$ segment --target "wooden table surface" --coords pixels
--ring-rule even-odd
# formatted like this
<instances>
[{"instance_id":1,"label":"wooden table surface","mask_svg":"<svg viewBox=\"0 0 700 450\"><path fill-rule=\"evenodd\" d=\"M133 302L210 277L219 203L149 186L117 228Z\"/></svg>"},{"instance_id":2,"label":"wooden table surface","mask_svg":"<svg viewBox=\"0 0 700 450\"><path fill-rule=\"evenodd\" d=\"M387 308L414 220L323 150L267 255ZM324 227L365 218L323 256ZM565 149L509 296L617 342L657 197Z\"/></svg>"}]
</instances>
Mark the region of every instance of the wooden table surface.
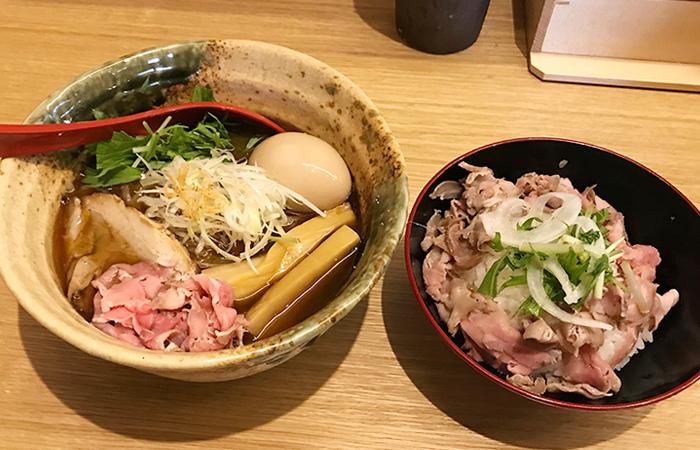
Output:
<instances>
[{"instance_id":1,"label":"wooden table surface","mask_svg":"<svg viewBox=\"0 0 700 450\"><path fill-rule=\"evenodd\" d=\"M383 280L357 308L306 351L288 363L250 378L219 384L190 384L163 379L90 357L52 335L21 310L3 283L0 287L0 302L5 312L0 321L0 449L196 449L319 448L323 449L568 448L696 448L700 443L700 384L660 404L628 411L599 413L565 411L535 404L499 388L472 371L443 344L427 323L409 288L401 251L397 251ZM700 206L700 94L546 83L527 72L520 0L493 0L481 36L473 48L448 56L425 55L401 44L393 24L392 0L303 0L275 1L213 0L187 1L164 0L105 2L82 0L0 0L0 123L18 123L46 96L80 73L106 61L143 48L192 39L247 38L284 45L317 57L350 77L374 100L399 140L407 162L413 199L437 168L473 147L508 138L527 136L556 136L594 143L617 151L653 168Z\"/></svg>"}]
</instances>

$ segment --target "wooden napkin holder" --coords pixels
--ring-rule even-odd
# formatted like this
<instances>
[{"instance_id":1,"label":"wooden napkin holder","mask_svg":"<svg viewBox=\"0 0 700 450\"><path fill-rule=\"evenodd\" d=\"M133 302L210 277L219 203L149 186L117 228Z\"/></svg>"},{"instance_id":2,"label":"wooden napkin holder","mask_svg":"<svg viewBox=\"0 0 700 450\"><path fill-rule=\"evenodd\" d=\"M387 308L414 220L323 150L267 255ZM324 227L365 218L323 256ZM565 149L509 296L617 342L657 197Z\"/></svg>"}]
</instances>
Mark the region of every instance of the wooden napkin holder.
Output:
<instances>
[{"instance_id":1,"label":"wooden napkin holder","mask_svg":"<svg viewBox=\"0 0 700 450\"><path fill-rule=\"evenodd\" d=\"M700 91L700 0L524 0L529 54L529 65L531 72L543 80L693 91Z\"/></svg>"}]
</instances>

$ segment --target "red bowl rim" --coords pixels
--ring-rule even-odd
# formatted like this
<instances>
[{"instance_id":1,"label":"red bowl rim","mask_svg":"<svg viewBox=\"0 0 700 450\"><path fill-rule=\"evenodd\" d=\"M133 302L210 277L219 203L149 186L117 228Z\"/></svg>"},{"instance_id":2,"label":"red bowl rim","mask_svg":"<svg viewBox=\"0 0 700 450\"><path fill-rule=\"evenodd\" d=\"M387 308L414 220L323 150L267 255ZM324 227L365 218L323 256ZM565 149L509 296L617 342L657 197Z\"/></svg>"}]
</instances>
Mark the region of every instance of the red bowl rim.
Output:
<instances>
[{"instance_id":1,"label":"red bowl rim","mask_svg":"<svg viewBox=\"0 0 700 450\"><path fill-rule=\"evenodd\" d=\"M666 399L682 391L700 379L700 371L681 384L661 394L638 401L608 405L575 403L535 394L524 389L511 384L491 372L475 361L456 345L431 314L419 291L411 265L410 239L413 223L418 206L436 180L446 171L470 155L495 147L515 142L540 141L562 142L581 145L603 151L623 159L646 171L667 185L674 191L700 216L700 211L695 206L683 193L662 177L650 169L636 161L626 156L604 148L575 140L547 137L526 137L510 139L488 144L468 152L452 160L437 172L425 185L416 198L408 219L405 235L404 249L405 261L410 283L416 298L421 308L433 327L449 347L472 368L496 384L521 396L539 403L560 408L593 411L606 411L630 409L649 405Z\"/></svg>"}]
</instances>

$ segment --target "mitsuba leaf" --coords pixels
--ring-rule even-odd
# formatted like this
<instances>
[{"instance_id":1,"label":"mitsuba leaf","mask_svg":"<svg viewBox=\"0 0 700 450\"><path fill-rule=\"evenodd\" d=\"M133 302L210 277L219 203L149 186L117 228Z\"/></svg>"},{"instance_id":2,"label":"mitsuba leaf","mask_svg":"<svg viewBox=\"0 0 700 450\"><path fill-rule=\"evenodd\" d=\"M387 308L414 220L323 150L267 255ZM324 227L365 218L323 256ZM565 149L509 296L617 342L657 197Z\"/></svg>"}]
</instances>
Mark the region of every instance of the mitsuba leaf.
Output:
<instances>
[{"instance_id":1,"label":"mitsuba leaf","mask_svg":"<svg viewBox=\"0 0 700 450\"><path fill-rule=\"evenodd\" d=\"M604 237L609 233L609 229L602 225L609 220L609 209L607 207L593 213L592 212L591 218L596 224L600 230Z\"/></svg>"},{"instance_id":2,"label":"mitsuba leaf","mask_svg":"<svg viewBox=\"0 0 700 450\"><path fill-rule=\"evenodd\" d=\"M478 289L478 292L489 297L494 297L498 294L497 282L498 276L507 265L507 259L508 255L504 255L493 264L488 271L484 279Z\"/></svg>"},{"instance_id":3,"label":"mitsuba leaf","mask_svg":"<svg viewBox=\"0 0 700 450\"><path fill-rule=\"evenodd\" d=\"M514 270L525 267L530 261L535 253L523 252L517 250L513 250L508 252L507 258L507 262L510 267Z\"/></svg>"},{"instance_id":4,"label":"mitsuba leaf","mask_svg":"<svg viewBox=\"0 0 700 450\"><path fill-rule=\"evenodd\" d=\"M595 230L588 230L590 231L585 231L580 233L578 237L584 244L592 244L597 241L600 236L600 232Z\"/></svg>"},{"instance_id":5,"label":"mitsuba leaf","mask_svg":"<svg viewBox=\"0 0 700 450\"><path fill-rule=\"evenodd\" d=\"M571 249L570 249L568 253L560 255L558 257L559 262L567 273L571 282L576 285L580 283L581 277L586 271L588 267L588 259L581 261L578 254Z\"/></svg>"},{"instance_id":6,"label":"mitsuba leaf","mask_svg":"<svg viewBox=\"0 0 700 450\"><path fill-rule=\"evenodd\" d=\"M565 294L559 282L554 275L553 275L546 270L544 272L543 283L545 291L547 295L552 301L557 302L563 302L564 300Z\"/></svg>"},{"instance_id":7,"label":"mitsuba leaf","mask_svg":"<svg viewBox=\"0 0 700 450\"><path fill-rule=\"evenodd\" d=\"M87 164L84 170L86 175L83 181L87 184L96 187L106 187L130 182L139 179L142 173L147 170L143 162L152 168L159 169L173 160L178 155L186 160L211 157L212 149L228 149L232 147L228 130L218 118L209 114L191 130L182 125L172 125L154 132L147 128L149 134L144 136L131 136L124 132L113 133L112 139L85 146L87 154L94 157L94 162Z\"/></svg>"},{"instance_id":8,"label":"mitsuba leaf","mask_svg":"<svg viewBox=\"0 0 700 450\"><path fill-rule=\"evenodd\" d=\"M607 254L599 258L590 257L587 263L587 270L581 277L581 283L584 289L583 288L581 299L575 304L571 307L575 309L580 309L588 296L594 287L597 277L603 272L609 270L609 262Z\"/></svg>"},{"instance_id":9,"label":"mitsuba leaf","mask_svg":"<svg viewBox=\"0 0 700 450\"><path fill-rule=\"evenodd\" d=\"M521 275L516 275L512 277L508 280L502 284L498 292L500 292L506 288L509 287L528 284L527 283L527 278L526 274L519 274Z\"/></svg>"},{"instance_id":10,"label":"mitsuba leaf","mask_svg":"<svg viewBox=\"0 0 700 450\"><path fill-rule=\"evenodd\" d=\"M499 252L503 251L505 249L504 248L501 242L501 236L500 232L496 232L494 236L493 242L489 245L494 251Z\"/></svg>"},{"instance_id":11,"label":"mitsuba leaf","mask_svg":"<svg viewBox=\"0 0 700 450\"><path fill-rule=\"evenodd\" d=\"M532 217L528 219L522 224L520 224L516 225L517 229L520 230L529 231L535 228L536 228L535 222L542 223L542 219L538 217Z\"/></svg>"},{"instance_id":12,"label":"mitsuba leaf","mask_svg":"<svg viewBox=\"0 0 700 450\"><path fill-rule=\"evenodd\" d=\"M538 317L541 315L542 309L534 300L531 296L523 302L516 312L515 315L525 314L529 314Z\"/></svg>"},{"instance_id":13,"label":"mitsuba leaf","mask_svg":"<svg viewBox=\"0 0 700 450\"><path fill-rule=\"evenodd\" d=\"M194 90L193 95L191 101L194 102L198 102L207 101L214 102L216 101L214 97L212 89L200 86L196 86Z\"/></svg>"},{"instance_id":14,"label":"mitsuba leaf","mask_svg":"<svg viewBox=\"0 0 700 450\"><path fill-rule=\"evenodd\" d=\"M116 169L99 171L90 169L86 170L85 176L82 182L95 187L106 187L114 185L123 184L138 180L141 176L141 172L139 169L131 167L117 168Z\"/></svg>"}]
</instances>

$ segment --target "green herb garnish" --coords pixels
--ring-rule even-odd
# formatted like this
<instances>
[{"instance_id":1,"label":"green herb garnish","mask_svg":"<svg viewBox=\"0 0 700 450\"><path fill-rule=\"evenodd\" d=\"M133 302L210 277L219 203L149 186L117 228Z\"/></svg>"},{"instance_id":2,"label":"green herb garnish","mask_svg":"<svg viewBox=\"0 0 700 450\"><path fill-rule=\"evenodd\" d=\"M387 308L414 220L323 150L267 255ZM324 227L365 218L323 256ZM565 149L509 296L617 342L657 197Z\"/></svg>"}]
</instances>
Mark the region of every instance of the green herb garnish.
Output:
<instances>
[{"instance_id":1,"label":"green herb garnish","mask_svg":"<svg viewBox=\"0 0 700 450\"><path fill-rule=\"evenodd\" d=\"M585 231L580 233L578 237L584 244L592 244L597 241L600 236L601 235L599 231L595 230L588 230L590 231Z\"/></svg>"},{"instance_id":2,"label":"green herb garnish","mask_svg":"<svg viewBox=\"0 0 700 450\"><path fill-rule=\"evenodd\" d=\"M600 230L603 236L607 235L609 231L603 224L605 222L609 220L609 208L605 208L595 212L591 214L591 219L595 221L596 224Z\"/></svg>"},{"instance_id":3,"label":"green herb garnish","mask_svg":"<svg viewBox=\"0 0 700 450\"><path fill-rule=\"evenodd\" d=\"M481 294L493 297L497 295L498 291L497 284L499 275L507 265L507 261L508 255L504 255L491 266L486 275L478 290Z\"/></svg>"},{"instance_id":4,"label":"green herb garnish","mask_svg":"<svg viewBox=\"0 0 700 450\"><path fill-rule=\"evenodd\" d=\"M504 250L504 248L501 242L501 234L498 232L496 232L492 243L488 245L495 251L500 252Z\"/></svg>"},{"instance_id":5,"label":"green herb garnish","mask_svg":"<svg viewBox=\"0 0 700 450\"><path fill-rule=\"evenodd\" d=\"M502 284L499 290L499 293L505 289L505 288L514 286L523 285L527 284L527 279L526 274L522 274L518 275L513 276L507 281Z\"/></svg>"},{"instance_id":6,"label":"green herb garnish","mask_svg":"<svg viewBox=\"0 0 700 450\"><path fill-rule=\"evenodd\" d=\"M529 231L535 228L536 228L535 222L542 223L542 219L538 217L532 217L528 219L522 224L517 224L516 226L518 230Z\"/></svg>"},{"instance_id":7,"label":"green herb garnish","mask_svg":"<svg viewBox=\"0 0 700 450\"><path fill-rule=\"evenodd\" d=\"M150 84L150 76L147 76L146 78L138 90L139 93L146 93Z\"/></svg>"},{"instance_id":8,"label":"green herb garnish","mask_svg":"<svg viewBox=\"0 0 700 450\"><path fill-rule=\"evenodd\" d=\"M586 272L581 275L580 283L583 287L583 289L580 300L575 304L570 306L575 309L580 309L588 296L593 289L597 278L602 272L612 271L610 268L608 256L604 254L602 257L598 258L592 256L587 260L588 266Z\"/></svg>"},{"instance_id":9,"label":"green herb garnish","mask_svg":"<svg viewBox=\"0 0 700 450\"><path fill-rule=\"evenodd\" d=\"M523 302L514 315L524 314L528 314L539 317L541 315L542 309L532 297L530 296Z\"/></svg>"},{"instance_id":10,"label":"green herb garnish","mask_svg":"<svg viewBox=\"0 0 700 450\"><path fill-rule=\"evenodd\" d=\"M94 117L97 120L101 120L108 119L111 117L103 111L97 108L92 108L92 113Z\"/></svg>"},{"instance_id":11,"label":"green herb garnish","mask_svg":"<svg viewBox=\"0 0 700 450\"><path fill-rule=\"evenodd\" d=\"M507 257L507 261L509 266L514 270L525 267L530 261L534 254L534 253L525 252L521 251L511 248L508 252Z\"/></svg>"},{"instance_id":12,"label":"green herb garnish","mask_svg":"<svg viewBox=\"0 0 700 450\"><path fill-rule=\"evenodd\" d=\"M546 270L542 273L544 274L543 281L544 288L547 295L552 301L557 302L564 302L565 292L564 292L560 283L556 278L556 277Z\"/></svg>"},{"instance_id":13,"label":"green herb garnish","mask_svg":"<svg viewBox=\"0 0 700 450\"><path fill-rule=\"evenodd\" d=\"M558 260L568 275L570 280L573 284L577 284L581 281L581 276L585 273L588 267L588 259L581 260L578 254L571 249L567 253L558 256Z\"/></svg>"},{"instance_id":14,"label":"green herb garnish","mask_svg":"<svg viewBox=\"0 0 700 450\"><path fill-rule=\"evenodd\" d=\"M216 101L214 97L212 89L200 86L196 86L194 90L193 95L191 101L194 102L203 102L205 101L214 102Z\"/></svg>"},{"instance_id":15,"label":"green herb garnish","mask_svg":"<svg viewBox=\"0 0 700 450\"><path fill-rule=\"evenodd\" d=\"M609 220L609 208L605 208L600 210L592 213L591 215L591 219L595 221L597 226L601 227L603 223Z\"/></svg>"},{"instance_id":16,"label":"green herb garnish","mask_svg":"<svg viewBox=\"0 0 700 450\"><path fill-rule=\"evenodd\" d=\"M182 125L165 126L155 131L148 130L148 136L131 136L124 132L115 132L110 140L86 146L87 153L94 157L94 165L86 167L83 182L94 187L105 187L137 181L148 168L159 169L170 162L178 155L187 160L211 157L211 149L224 149L231 148L228 130L218 118L210 114L206 117L191 130Z\"/></svg>"},{"instance_id":17,"label":"green herb garnish","mask_svg":"<svg viewBox=\"0 0 700 450\"><path fill-rule=\"evenodd\" d=\"M165 124L155 132L146 126L146 136L131 136L124 132L114 133L111 139L85 146L88 161L84 168L84 183L94 187L107 187L132 182L140 179L142 174L150 169L160 169L169 163L177 156L190 160L198 158L210 158L213 149L230 149L236 158L246 157L265 135L257 135L248 139L245 144L233 145L227 126L216 116L209 114L192 128L177 124L169 126ZM191 101L215 101L212 89L196 86ZM94 109L93 114L97 120L110 117L99 109ZM151 81L147 77L139 91L147 89Z\"/></svg>"}]
</instances>

